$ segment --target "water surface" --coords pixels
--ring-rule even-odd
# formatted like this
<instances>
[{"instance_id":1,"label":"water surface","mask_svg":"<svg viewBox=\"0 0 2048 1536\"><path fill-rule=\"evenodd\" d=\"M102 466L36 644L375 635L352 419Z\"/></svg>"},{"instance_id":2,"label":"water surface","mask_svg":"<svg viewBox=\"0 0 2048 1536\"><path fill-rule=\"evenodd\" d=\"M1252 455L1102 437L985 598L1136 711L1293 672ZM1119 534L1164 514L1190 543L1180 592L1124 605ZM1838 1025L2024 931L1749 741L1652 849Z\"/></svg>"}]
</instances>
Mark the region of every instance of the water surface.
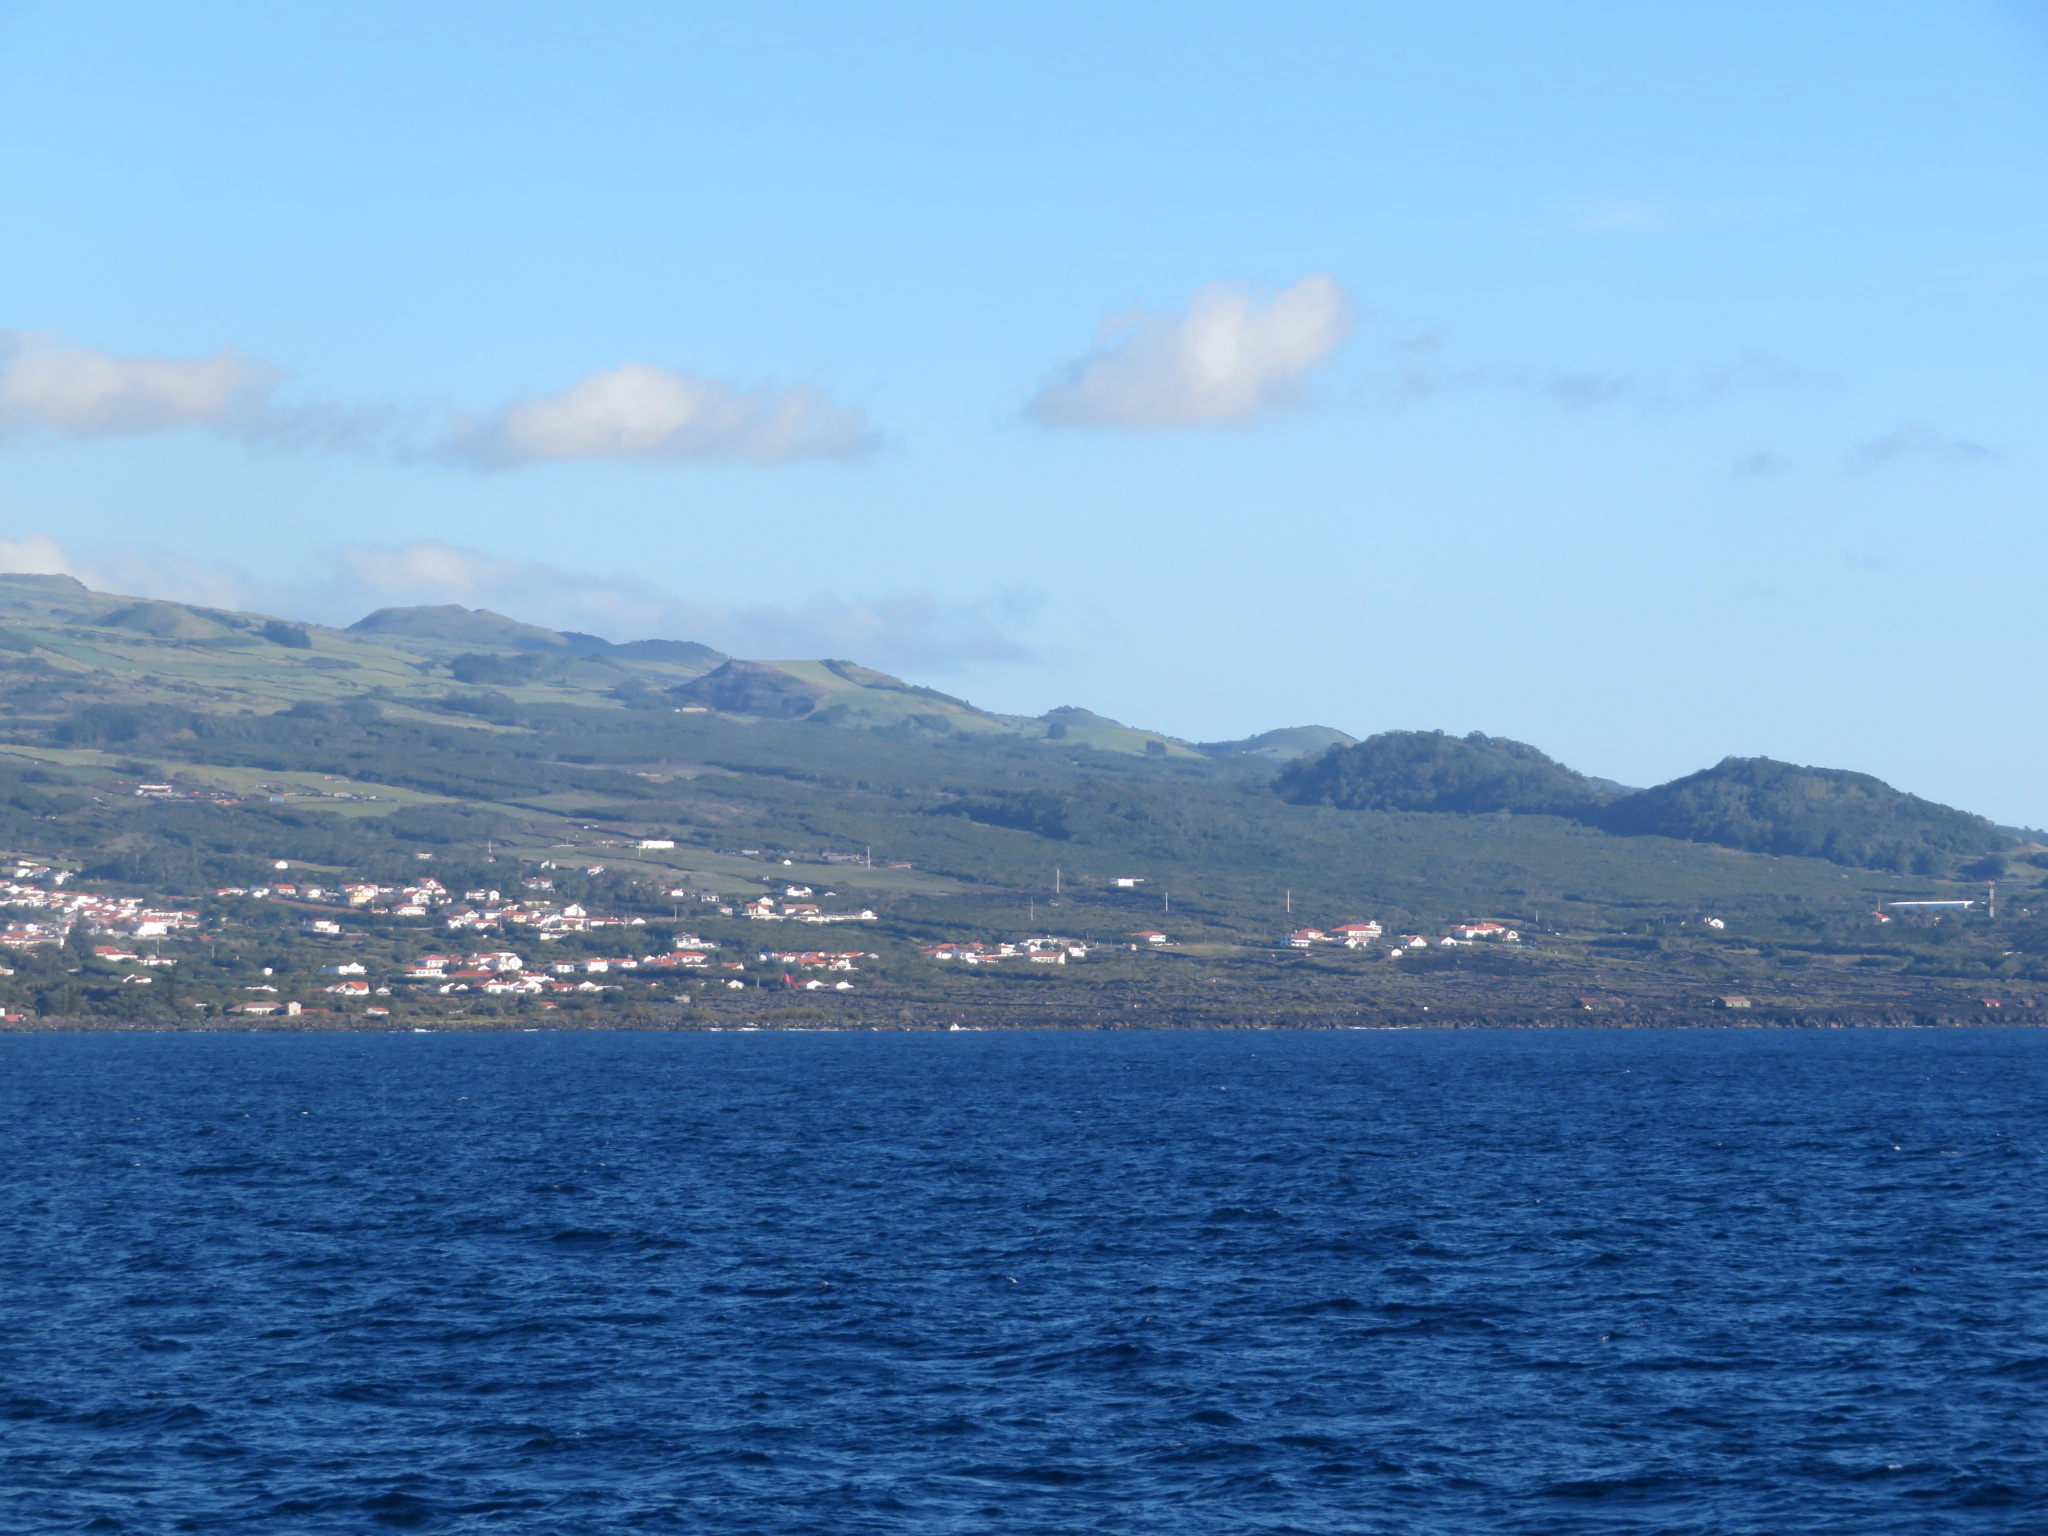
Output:
<instances>
[{"instance_id":1,"label":"water surface","mask_svg":"<svg viewBox=\"0 0 2048 1536\"><path fill-rule=\"evenodd\" d=\"M1743 1031L836 1035L0 1036L0 1529L29 1531L940 1533L1844 1533L2048 1531L2048 1329L2042 1148L2048 1125L2048 1035L2020 1031Z\"/></svg>"}]
</instances>

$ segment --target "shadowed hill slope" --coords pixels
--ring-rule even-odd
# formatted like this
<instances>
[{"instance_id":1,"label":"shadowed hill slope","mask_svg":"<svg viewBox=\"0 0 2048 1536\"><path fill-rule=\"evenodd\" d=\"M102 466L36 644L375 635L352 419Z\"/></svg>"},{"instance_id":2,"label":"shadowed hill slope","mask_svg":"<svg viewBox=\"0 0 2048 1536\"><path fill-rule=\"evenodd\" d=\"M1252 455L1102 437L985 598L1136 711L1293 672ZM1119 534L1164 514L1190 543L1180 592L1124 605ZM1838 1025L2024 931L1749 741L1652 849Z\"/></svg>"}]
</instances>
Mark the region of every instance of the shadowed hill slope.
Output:
<instances>
[{"instance_id":1,"label":"shadowed hill slope","mask_svg":"<svg viewBox=\"0 0 2048 1536\"><path fill-rule=\"evenodd\" d=\"M2019 841L1984 818L1896 790L1875 777L1851 771L1805 767L1764 758L1727 758L1714 767L1609 803L1585 819L1623 835L1658 835L1765 853L1821 858L1842 865L1927 875L1947 874L1958 862L2013 848Z\"/></svg>"},{"instance_id":2,"label":"shadowed hill slope","mask_svg":"<svg viewBox=\"0 0 2048 1536\"><path fill-rule=\"evenodd\" d=\"M1342 809L1473 813L1508 812L1573 815L1602 803L1609 797L1591 781L1525 743L1473 733L1460 739L1442 732L1398 731L1382 733L1288 766L1276 784L1282 797L1298 804L1326 804Z\"/></svg>"}]
</instances>

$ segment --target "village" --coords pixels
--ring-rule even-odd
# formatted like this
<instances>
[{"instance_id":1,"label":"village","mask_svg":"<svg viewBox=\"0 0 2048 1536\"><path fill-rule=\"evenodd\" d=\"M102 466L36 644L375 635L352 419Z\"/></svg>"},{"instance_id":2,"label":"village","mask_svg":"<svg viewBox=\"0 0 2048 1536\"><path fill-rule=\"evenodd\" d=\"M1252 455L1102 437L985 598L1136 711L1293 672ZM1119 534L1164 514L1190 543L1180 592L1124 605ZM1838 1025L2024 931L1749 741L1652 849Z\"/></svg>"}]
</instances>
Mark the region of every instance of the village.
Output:
<instances>
[{"instance_id":1,"label":"village","mask_svg":"<svg viewBox=\"0 0 2048 1536\"><path fill-rule=\"evenodd\" d=\"M1481 942L1520 943L1520 933L1503 923L1488 920L1453 924L1448 934L1434 940L1418 934L1399 934L1387 950L1387 958L1394 959L1406 951L1431 947L1450 948ZM1365 949L1383 936L1382 926L1376 921L1341 925L1328 931L1311 928L1298 929L1288 935L1287 943L1292 948L1309 949L1321 944L1335 944L1350 949Z\"/></svg>"},{"instance_id":2,"label":"village","mask_svg":"<svg viewBox=\"0 0 2048 1536\"><path fill-rule=\"evenodd\" d=\"M14 865L10 878L0 881L0 905L52 913L48 920L14 919L0 926L0 946L20 950L63 945L75 925L83 924L88 931L135 939L159 938L200 925L197 911L149 906L147 898L106 895L62 888L72 877L71 872L41 864L23 863Z\"/></svg>"},{"instance_id":3,"label":"village","mask_svg":"<svg viewBox=\"0 0 2048 1536\"><path fill-rule=\"evenodd\" d=\"M1133 953L1176 948L1174 940L1162 930L1142 929L1128 934L1126 943L1108 946L1046 935L1035 935L1011 941L944 941L920 945L918 952L928 960L976 965L1012 960L1061 966L1107 947ZM1480 943L1520 943L1520 932L1500 922L1488 920L1453 924L1446 935L1434 939L1418 934L1399 934L1385 953L1392 960L1407 951L1431 947L1448 948ZM1284 941L1290 949L1311 949L1322 944L1353 950L1365 950L1383 937L1383 926L1375 920L1343 924L1328 930L1306 927L1291 931Z\"/></svg>"},{"instance_id":4,"label":"village","mask_svg":"<svg viewBox=\"0 0 2048 1536\"><path fill-rule=\"evenodd\" d=\"M873 947L747 941L736 932L739 923L878 924L882 914L781 874L746 895L703 889L689 873L653 877L566 855L507 863L503 889L420 870L404 881L362 879L288 860L266 860L268 882L214 888L190 910L165 897L82 890L77 867L47 855L0 855L0 905L12 909L0 931L0 950L49 953L68 944L88 959L59 962L82 983L139 988L204 1016L343 1012L388 1019L394 1010L461 1011L485 1002L547 1010L562 1006L690 1006L689 998L759 989L837 996L912 984L917 971L992 967L1042 975L1085 962L1177 954L1212 964L1237 955L1333 952L1381 962L1475 946L1520 946L1524 934L1508 921L1475 918L1425 932L1394 932L1370 918L1241 938L1220 938L1197 917L1175 918L1171 897L1160 897L1165 926L1113 931L990 933L950 939L903 933ZM706 937L682 930L686 910L735 925ZM295 932L304 950L264 948ZM1120 877L1107 885L1129 892L1144 882ZM1109 965L1101 979L1128 978L1128 969ZM611 892L611 911L598 905L599 892ZM1695 919L1718 931L1720 919Z\"/></svg>"}]
</instances>

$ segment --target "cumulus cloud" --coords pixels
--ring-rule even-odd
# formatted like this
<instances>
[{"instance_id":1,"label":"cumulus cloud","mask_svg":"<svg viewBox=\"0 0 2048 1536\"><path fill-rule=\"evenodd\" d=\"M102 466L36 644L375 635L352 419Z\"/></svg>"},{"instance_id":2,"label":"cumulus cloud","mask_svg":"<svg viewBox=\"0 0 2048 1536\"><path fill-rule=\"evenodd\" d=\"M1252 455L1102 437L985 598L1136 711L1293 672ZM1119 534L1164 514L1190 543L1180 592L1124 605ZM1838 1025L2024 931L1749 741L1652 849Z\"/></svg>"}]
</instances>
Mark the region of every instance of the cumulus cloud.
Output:
<instances>
[{"instance_id":1,"label":"cumulus cloud","mask_svg":"<svg viewBox=\"0 0 2048 1536\"><path fill-rule=\"evenodd\" d=\"M1180 316L1138 310L1110 323L1096 349L1069 366L1028 404L1028 414L1045 425L1142 431L1237 426L1304 403L1304 376L1326 361L1358 324L1358 308L1344 286L1328 274L1313 274L1267 298L1237 285L1204 286Z\"/></svg>"},{"instance_id":2,"label":"cumulus cloud","mask_svg":"<svg viewBox=\"0 0 2048 1536\"><path fill-rule=\"evenodd\" d=\"M124 357L31 332L0 332L0 435L26 435L81 439L141 434L196 427L231 428L251 424L263 415L268 392L283 375L276 367L225 348L207 357L183 359L142 356Z\"/></svg>"},{"instance_id":3,"label":"cumulus cloud","mask_svg":"<svg viewBox=\"0 0 2048 1536\"><path fill-rule=\"evenodd\" d=\"M865 416L814 389L744 389L647 364L633 363L590 375L560 393L515 403L490 415L458 417L450 425L444 452L480 467L495 468L559 461L786 463L804 459L853 457L871 449L875 441Z\"/></svg>"},{"instance_id":4,"label":"cumulus cloud","mask_svg":"<svg viewBox=\"0 0 2048 1536\"><path fill-rule=\"evenodd\" d=\"M1974 441L1946 435L1922 424L1908 424L1882 436L1857 445L1849 456L1850 467L1870 471L1915 458L1959 465L1997 457L1995 450Z\"/></svg>"},{"instance_id":5,"label":"cumulus cloud","mask_svg":"<svg viewBox=\"0 0 2048 1536\"><path fill-rule=\"evenodd\" d=\"M204 563L165 550L106 546L74 551L41 532L0 540L0 570L71 575L98 590L345 625L380 607L452 603L491 609L525 621L622 641L646 638L690 639L736 655L772 658L844 655L878 665L937 672L968 663L1029 661L1034 654L1024 635L1037 601L1027 594L1007 591L974 603L943 602L918 593L859 600L816 594L788 604L724 605L683 599L639 578L574 571L429 540L397 546L345 545L325 552L293 580L260 579L226 562Z\"/></svg>"}]
</instances>

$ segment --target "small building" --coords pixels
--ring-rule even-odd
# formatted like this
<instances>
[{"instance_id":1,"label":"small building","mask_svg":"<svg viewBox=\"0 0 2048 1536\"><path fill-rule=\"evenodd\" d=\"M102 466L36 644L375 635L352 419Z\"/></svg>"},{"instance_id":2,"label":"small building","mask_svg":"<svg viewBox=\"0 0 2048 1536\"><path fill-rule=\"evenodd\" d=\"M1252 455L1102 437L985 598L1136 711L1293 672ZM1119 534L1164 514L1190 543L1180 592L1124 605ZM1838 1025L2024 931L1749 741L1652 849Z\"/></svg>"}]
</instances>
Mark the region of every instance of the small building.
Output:
<instances>
[{"instance_id":1,"label":"small building","mask_svg":"<svg viewBox=\"0 0 2048 1536\"><path fill-rule=\"evenodd\" d=\"M1749 1009L1753 1006L1752 1001L1749 997L1741 995L1723 995L1715 998L1712 1005L1721 1009Z\"/></svg>"},{"instance_id":2,"label":"small building","mask_svg":"<svg viewBox=\"0 0 2048 1536\"><path fill-rule=\"evenodd\" d=\"M1519 933L1496 921L1481 921L1453 925L1453 936L1463 941L1485 940L1499 942L1519 942Z\"/></svg>"},{"instance_id":3,"label":"small building","mask_svg":"<svg viewBox=\"0 0 2048 1536\"><path fill-rule=\"evenodd\" d=\"M1139 877L1115 877L1113 883L1115 887L1125 889L1134 889L1138 884L1145 883L1144 879Z\"/></svg>"},{"instance_id":4,"label":"small building","mask_svg":"<svg viewBox=\"0 0 2048 1536\"><path fill-rule=\"evenodd\" d=\"M644 838L637 841L637 847L646 850L673 850L676 846L674 839L652 838Z\"/></svg>"},{"instance_id":5,"label":"small building","mask_svg":"<svg viewBox=\"0 0 2048 1536\"><path fill-rule=\"evenodd\" d=\"M1154 930L1144 930L1127 935L1132 938L1143 941L1152 945L1163 945L1170 941L1165 933Z\"/></svg>"}]
</instances>

